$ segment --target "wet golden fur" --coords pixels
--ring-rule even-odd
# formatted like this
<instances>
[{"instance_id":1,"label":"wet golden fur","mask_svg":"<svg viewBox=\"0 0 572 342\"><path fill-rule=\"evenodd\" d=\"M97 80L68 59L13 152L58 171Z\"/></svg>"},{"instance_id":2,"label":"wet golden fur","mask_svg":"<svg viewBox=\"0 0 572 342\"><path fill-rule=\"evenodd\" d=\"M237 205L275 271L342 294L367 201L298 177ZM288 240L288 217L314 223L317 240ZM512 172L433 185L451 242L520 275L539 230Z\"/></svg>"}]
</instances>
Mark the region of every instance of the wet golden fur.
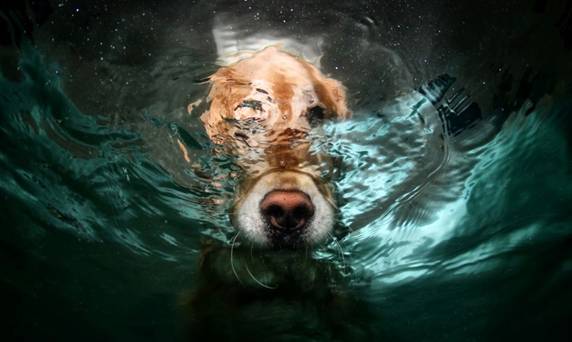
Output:
<instances>
[{"instance_id":1,"label":"wet golden fur","mask_svg":"<svg viewBox=\"0 0 572 342\"><path fill-rule=\"evenodd\" d=\"M274 134L279 134L289 128L304 131L309 129L307 114L309 109L318 106L324 110L324 118L345 118L350 115L346 103L345 89L339 81L326 77L314 66L303 59L273 47L269 47L231 65L222 67L210 77L211 87L208 97L210 104L209 109L200 117L210 138L216 142L221 142L233 133L232 125L228 124L229 119L242 120L251 118L262 119L266 128ZM256 95L264 101L264 114L238 110L237 108L245 98Z\"/></svg>"}]
</instances>

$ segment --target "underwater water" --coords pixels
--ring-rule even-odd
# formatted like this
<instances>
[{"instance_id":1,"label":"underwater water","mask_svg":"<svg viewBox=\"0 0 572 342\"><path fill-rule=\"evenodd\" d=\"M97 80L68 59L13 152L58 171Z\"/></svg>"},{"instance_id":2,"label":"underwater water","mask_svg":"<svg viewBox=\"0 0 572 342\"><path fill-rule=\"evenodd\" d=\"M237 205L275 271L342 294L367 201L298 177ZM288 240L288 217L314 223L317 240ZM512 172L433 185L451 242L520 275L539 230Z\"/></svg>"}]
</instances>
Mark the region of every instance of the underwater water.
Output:
<instances>
[{"instance_id":1,"label":"underwater water","mask_svg":"<svg viewBox=\"0 0 572 342\"><path fill-rule=\"evenodd\" d=\"M6 313L1 334L9 340L309 340L402 340L407 341L570 340L572 311L572 211L571 132L572 94L570 54L549 24L552 7L523 17L528 7L518 3L485 11L490 31L478 31L478 10L414 4L377 7L366 2L323 10L324 4L231 5L225 2L187 5L180 1L162 11L146 2L121 9L108 5L122 15L107 15L103 5L60 3L32 42L22 41L0 77L0 194L2 211L0 296ZM353 116L349 121L324 122L322 130L314 132L312 151L330 156L333 163L323 170L323 180L335 187L338 210L335 237L317 249L298 252L253 250L247 243L240 243L228 217L239 182L246 176L232 154L208 140L199 118L202 104L188 114L187 105L205 96L208 87L203 80L216 69L217 51L258 47L278 38L295 37L309 61L318 54L321 68L347 85ZM441 46L439 33L450 28L448 39L462 33L479 40ZM450 118L478 106L478 117L461 125ZM85 12L92 15L88 26L78 24ZM471 25L464 33L455 26L465 20ZM554 49L554 53L541 52L540 43ZM446 87L434 80L450 80Z\"/></svg>"}]
</instances>

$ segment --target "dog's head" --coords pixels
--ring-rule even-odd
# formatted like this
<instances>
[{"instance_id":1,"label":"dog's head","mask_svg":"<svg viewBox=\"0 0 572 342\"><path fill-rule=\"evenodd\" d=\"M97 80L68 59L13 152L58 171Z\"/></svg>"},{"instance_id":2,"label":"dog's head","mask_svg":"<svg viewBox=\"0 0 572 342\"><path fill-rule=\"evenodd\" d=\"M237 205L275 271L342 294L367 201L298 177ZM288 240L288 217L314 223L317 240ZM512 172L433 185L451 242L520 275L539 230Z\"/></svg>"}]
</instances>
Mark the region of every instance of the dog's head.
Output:
<instances>
[{"instance_id":1,"label":"dog's head","mask_svg":"<svg viewBox=\"0 0 572 342\"><path fill-rule=\"evenodd\" d=\"M201 117L208 135L214 142L231 148L245 172L245 177L237 194L231 218L234 225L245 238L258 245L276 247L292 247L313 245L326 239L334 225L335 205L328 185L319 180L321 157L309 153L310 143L308 134L315 123L324 119L345 118L350 115L346 105L345 92L340 82L326 77L315 67L302 59L273 47L269 47L229 66L220 68L210 79L209 108Z\"/></svg>"}]
</instances>

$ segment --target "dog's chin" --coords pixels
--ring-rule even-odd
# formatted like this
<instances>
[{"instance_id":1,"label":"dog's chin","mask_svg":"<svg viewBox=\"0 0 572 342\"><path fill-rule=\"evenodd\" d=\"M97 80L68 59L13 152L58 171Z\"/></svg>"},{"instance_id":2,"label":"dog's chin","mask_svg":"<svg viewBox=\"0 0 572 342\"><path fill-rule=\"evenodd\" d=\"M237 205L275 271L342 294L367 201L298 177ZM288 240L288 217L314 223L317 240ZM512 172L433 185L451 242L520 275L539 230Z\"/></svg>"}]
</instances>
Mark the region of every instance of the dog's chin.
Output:
<instances>
[{"instance_id":1,"label":"dog's chin","mask_svg":"<svg viewBox=\"0 0 572 342\"><path fill-rule=\"evenodd\" d=\"M238 230L241 239L263 248L270 248L293 249L314 246L323 242L330 236L334 225L334 208L328 195L321 192L311 176L302 172L292 171L276 171L260 177L235 206L232 219L233 223ZM288 191L301 191L308 196L314 207L314 215L304 229L300 232L277 237L261 213L260 204L268 193L275 190Z\"/></svg>"}]
</instances>

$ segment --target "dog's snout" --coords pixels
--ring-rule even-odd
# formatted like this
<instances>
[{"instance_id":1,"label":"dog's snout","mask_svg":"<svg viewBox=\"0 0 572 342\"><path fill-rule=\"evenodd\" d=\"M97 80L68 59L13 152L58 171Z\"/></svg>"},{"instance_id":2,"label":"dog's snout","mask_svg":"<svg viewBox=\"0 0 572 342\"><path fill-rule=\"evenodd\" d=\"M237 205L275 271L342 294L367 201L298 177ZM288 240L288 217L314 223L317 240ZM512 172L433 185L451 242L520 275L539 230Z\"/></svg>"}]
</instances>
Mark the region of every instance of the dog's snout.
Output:
<instances>
[{"instance_id":1,"label":"dog's snout","mask_svg":"<svg viewBox=\"0 0 572 342\"><path fill-rule=\"evenodd\" d=\"M298 231L305 228L314 214L314 206L308 195L301 191L294 191L274 190L267 194L260 203L260 209L262 214L271 228L282 231L284 233L288 233L292 231Z\"/></svg>"}]
</instances>

